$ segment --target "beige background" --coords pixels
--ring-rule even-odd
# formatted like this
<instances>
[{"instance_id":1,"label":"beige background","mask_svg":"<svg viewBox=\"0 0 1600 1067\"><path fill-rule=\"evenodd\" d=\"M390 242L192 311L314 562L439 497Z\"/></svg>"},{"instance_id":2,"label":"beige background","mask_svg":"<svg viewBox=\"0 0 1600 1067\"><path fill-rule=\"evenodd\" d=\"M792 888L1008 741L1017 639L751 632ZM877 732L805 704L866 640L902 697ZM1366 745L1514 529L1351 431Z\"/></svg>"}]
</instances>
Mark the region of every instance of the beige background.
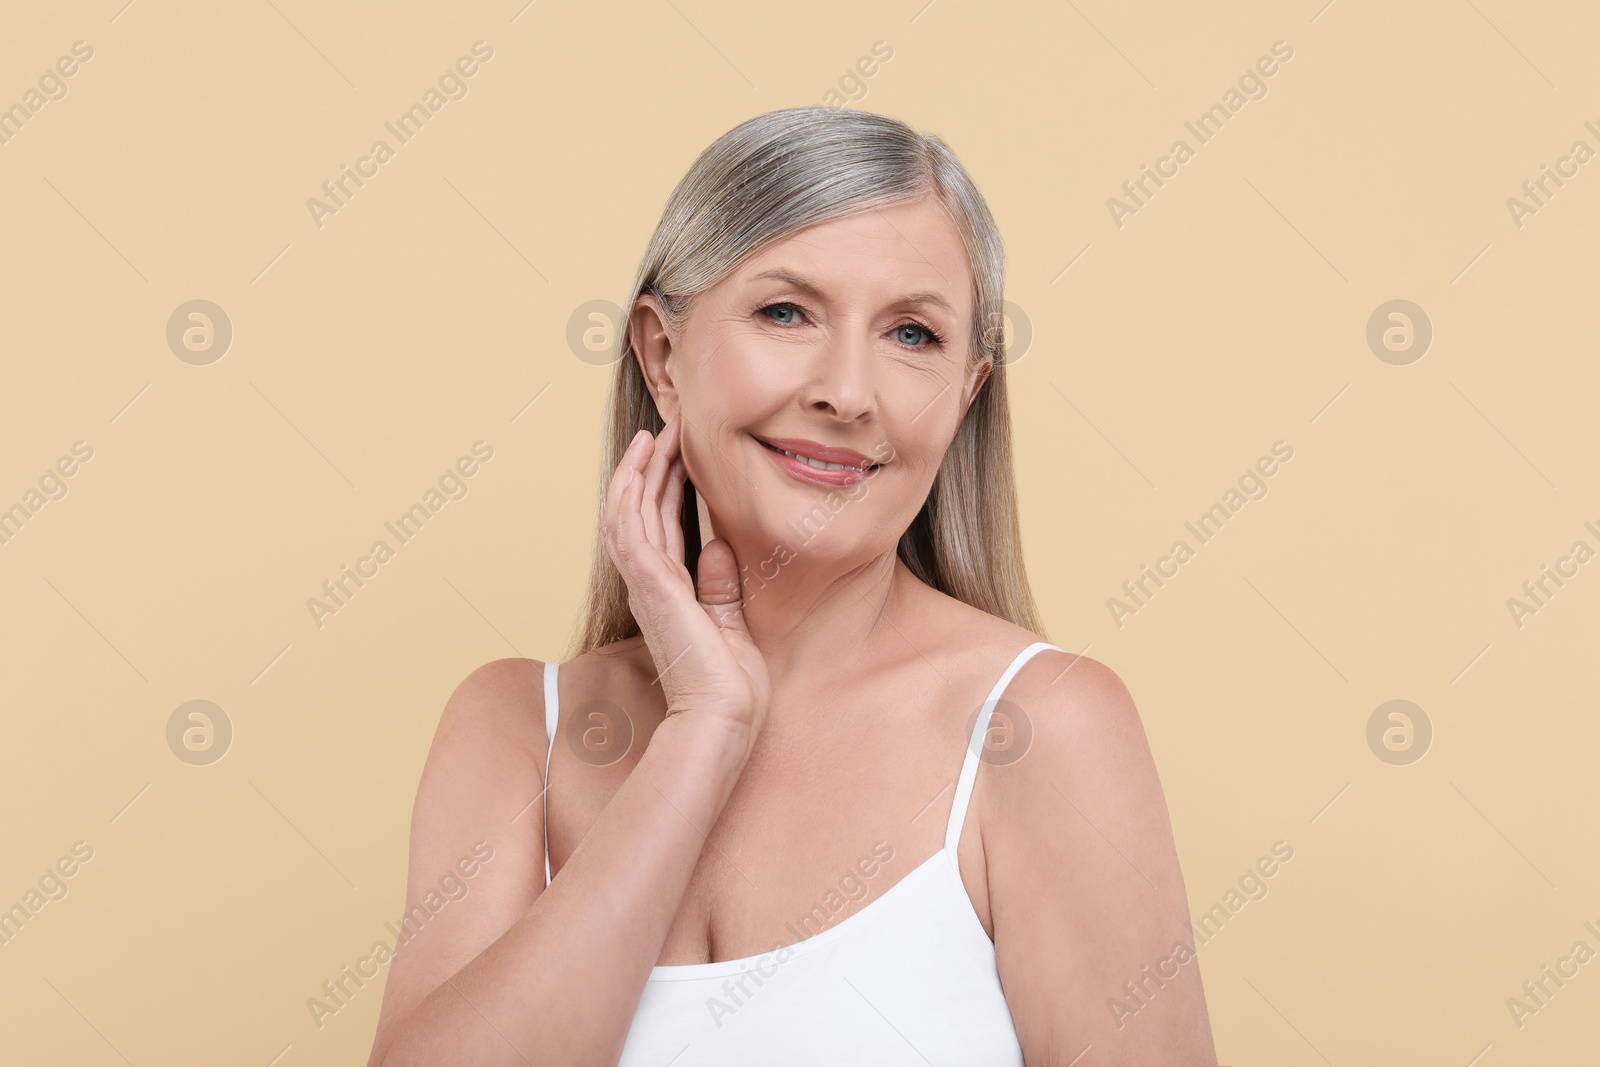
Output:
<instances>
[{"instance_id":1,"label":"beige background","mask_svg":"<svg viewBox=\"0 0 1600 1067\"><path fill-rule=\"evenodd\" d=\"M400 916L410 800L442 701L469 669L497 656L560 657L575 618L589 555L606 368L576 357L568 317L589 300L621 300L665 197L698 152L738 121L776 107L821 103L878 40L893 50L851 101L945 136L985 191L1009 245L1010 297L1033 337L1012 373L1027 559L1053 642L1113 665L1137 698L1165 784L1196 917L1280 839L1295 855L1200 953L1221 1061L1233 1064L1566 1064L1597 1045L1600 963L1589 963L1518 1029L1505 1002L1600 923L1600 863L1594 842L1600 563L1590 562L1519 628L1505 602L1580 539L1600 550L1595 348L1600 162L1590 162L1519 228L1506 202L1600 123L1593 5L1471 0L1394 6L1349 0L1131 10L1117 3L842 3L761 9L726 2L412 4L106 2L7 8L0 30L0 106L10 106L80 39L95 53L0 151L4 215L0 507L18 503L78 440L94 454L0 551L0 644L5 662L0 907L16 903L80 839L95 854L0 952L0 1058L9 1063L314 1065L363 1062L381 995L372 982L318 1030L305 1003ZM1281 439L1294 457L1145 607L1118 627L1106 604ZM479 39L494 57L320 229L305 205ZM319 629L306 606L479 440L494 453L431 523ZM215 701L235 730L225 759L193 767L167 747L168 718L190 699ZM1435 733L1421 761L1391 766L1368 749L1367 719L1391 698L1419 704ZM1424 308L1435 336L1420 361L1391 366L1366 345L1368 316L1392 298ZM168 316L193 298L224 308L235 334L223 359L191 366L167 347ZM1184 130L1280 39L1295 53L1207 145ZM1182 136L1196 155L1119 229L1106 202Z\"/></svg>"}]
</instances>

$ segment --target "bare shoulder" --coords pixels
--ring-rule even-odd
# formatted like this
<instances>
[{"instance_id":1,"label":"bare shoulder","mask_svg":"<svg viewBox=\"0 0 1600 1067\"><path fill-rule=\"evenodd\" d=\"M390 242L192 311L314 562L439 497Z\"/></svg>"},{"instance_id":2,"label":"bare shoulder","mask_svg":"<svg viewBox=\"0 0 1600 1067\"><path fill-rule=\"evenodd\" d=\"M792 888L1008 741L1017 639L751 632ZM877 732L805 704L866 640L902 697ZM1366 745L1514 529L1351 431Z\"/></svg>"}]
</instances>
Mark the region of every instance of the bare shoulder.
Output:
<instances>
[{"instance_id":1,"label":"bare shoulder","mask_svg":"<svg viewBox=\"0 0 1600 1067\"><path fill-rule=\"evenodd\" d=\"M488 823L497 817L508 819L518 810L512 803L532 785L535 793L541 785L546 746L543 711L543 662L529 658L506 658L488 662L468 673L445 700L420 777L412 817L412 855L436 842L438 833L457 838L464 825Z\"/></svg>"},{"instance_id":2,"label":"bare shoulder","mask_svg":"<svg viewBox=\"0 0 1600 1067\"><path fill-rule=\"evenodd\" d=\"M1028 750L1011 765L1015 772L996 777L993 801L1004 806L1075 802L1079 796L1093 796L1097 808L1117 807L1125 818L1153 819L1158 813L1165 822L1165 806L1142 718L1129 688L1113 668L1093 658L1051 648L1035 654L1014 676L1002 697L1004 711L1019 720L1013 727L1027 741Z\"/></svg>"},{"instance_id":3,"label":"bare shoulder","mask_svg":"<svg viewBox=\"0 0 1600 1067\"><path fill-rule=\"evenodd\" d=\"M971 802L976 824L962 865L974 875L965 879L975 910L994 943L999 972L1028 1063L1045 1062L1062 1049L1080 1050L1087 1043L1117 1062L1209 1064L1215 1061L1193 947L1186 944L1187 900L1164 794L1139 709L1124 679L1104 662L1054 647L1035 652L1008 680L992 713ZM1044 637L975 609L929 601L942 648L965 670L995 678L1009 659ZM1154 1009L1108 1008L1107 996L1150 965L1160 969L1165 984ZM1122 1027L1122 1018L1138 1009L1141 1025Z\"/></svg>"},{"instance_id":4,"label":"bare shoulder","mask_svg":"<svg viewBox=\"0 0 1600 1067\"><path fill-rule=\"evenodd\" d=\"M1034 653L1011 677L1001 693L996 726L1027 746L1024 757L994 753L986 762L1007 765L1008 772L978 792L998 793L997 804L1029 804L1038 790L1055 790L1054 782L1061 777L1101 779L1105 774L1121 774L1124 786L1139 787L1146 772L1154 775L1141 717L1128 687L1111 667L1091 657L1052 647ZM943 649L955 670L987 689L1018 654L1035 643L1054 644L1038 634L939 592L928 598L923 615L933 647Z\"/></svg>"},{"instance_id":5,"label":"bare shoulder","mask_svg":"<svg viewBox=\"0 0 1600 1067\"><path fill-rule=\"evenodd\" d=\"M1072 847L1098 849L1113 839L1127 852L1144 851L1155 865L1164 865L1172 847L1169 813L1140 712L1127 685L1113 668L1095 658L1052 647L1034 653L1007 682L994 709L986 744L1003 741L1004 747L984 752L983 761L990 765L974 795L986 854L1003 870L1017 863L1073 863ZM989 652L991 664L1045 639L1021 627L997 619L999 628L989 628L1002 648L997 656Z\"/></svg>"},{"instance_id":6,"label":"bare shoulder","mask_svg":"<svg viewBox=\"0 0 1600 1067\"><path fill-rule=\"evenodd\" d=\"M1187 898L1167 803L1139 712L1126 685L1112 668L1088 657L1046 649L1028 662L1007 690L1028 747L1010 765L994 766L980 802L996 958L1029 1058L1064 1041L1091 1043L1117 1062L1215 1064L1188 923ZM1151 1011L1106 998L1149 967L1159 968L1166 984ZM1141 1013L1138 1027L1122 1024L1135 1009Z\"/></svg>"},{"instance_id":7,"label":"bare shoulder","mask_svg":"<svg viewBox=\"0 0 1600 1067\"><path fill-rule=\"evenodd\" d=\"M1127 686L1112 668L1090 657L1049 649L1035 655L1014 677L995 712L1007 716L1016 745L994 767L977 795L998 939L1042 920L1039 911L1049 899L1080 917L1096 916L1154 944L1154 929L1182 929L1186 905L1169 810L1140 712ZM1004 915L1030 918L1007 929ZM1044 891L1052 882L1065 888L1052 897Z\"/></svg>"},{"instance_id":8,"label":"bare shoulder","mask_svg":"<svg viewBox=\"0 0 1600 1067\"><path fill-rule=\"evenodd\" d=\"M447 978L502 934L531 904L544 887L542 823L542 776L545 751L541 660L508 657L482 664L458 683L445 702L419 778L411 815L405 899L391 903L391 913L401 915L372 1051L372 1063L380 1060L398 1025Z\"/></svg>"},{"instance_id":9,"label":"bare shoulder","mask_svg":"<svg viewBox=\"0 0 1600 1067\"><path fill-rule=\"evenodd\" d=\"M1098 731L1120 735L1132 730L1143 736L1142 722L1130 690L1113 668L1091 657L1050 647L1034 655L1017 674L1007 688L1006 699L1037 713L1039 725L1056 738L1073 731L1092 733Z\"/></svg>"},{"instance_id":10,"label":"bare shoulder","mask_svg":"<svg viewBox=\"0 0 1600 1067\"><path fill-rule=\"evenodd\" d=\"M638 702L639 694L651 690L656 674L651 654L642 636L634 636L582 653L559 665L558 678L561 706L557 713L564 715L563 708L578 706L591 699L602 698L632 709Z\"/></svg>"},{"instance_id":11,"label":"bare shoulder","mask_svg":"<svg viewBox=\"0 0 1600 1067\"><path fill-rule=\"evenodd\" d=\"M603 687L609 684L624 684L628 681L642 676L647 681L653 677L651 654L642 636L636 635L582 653L560 666L564 679L570 678L574 687L587 689L591 683ZM564 690L568 683L564 680L562 685Z\"/></svg>"},{"instance_id":12,"label":"bare shoulder","mask_svg":"<svg viewBox=\"0 0 1600 1067\"><path fill-rule=\"evenodd\" d=\"M1088 1044L1118 1063L1212 1064L1216 1063L1188 921L1188 903L1168 806L1139 710L1127 686L1112 668L1087 656L1049 649L1035 654L1014 677L995 713L1008 712L1016 745L982 771L977 792L987 891L997 963L1028 1062L1049 1057L1049 1050ZM1155 968L1161 973L1159 999L1119 999L1125 982ZM1135 1011L1140 1024L1124 1025Z\"/></svg>"},{"instance_id":13,"label":"bare shoulder","mask_svg":"<svg viewBox=\"0 0 1600 1067\"><path fill-rule=\"evenodd\" d=\"M437 737L487 733L508 744L533 751L543 749L543 661L515 656L490 661L472 670L457 685L446 702L438 726Z\"/></svg>"}]
</instances>

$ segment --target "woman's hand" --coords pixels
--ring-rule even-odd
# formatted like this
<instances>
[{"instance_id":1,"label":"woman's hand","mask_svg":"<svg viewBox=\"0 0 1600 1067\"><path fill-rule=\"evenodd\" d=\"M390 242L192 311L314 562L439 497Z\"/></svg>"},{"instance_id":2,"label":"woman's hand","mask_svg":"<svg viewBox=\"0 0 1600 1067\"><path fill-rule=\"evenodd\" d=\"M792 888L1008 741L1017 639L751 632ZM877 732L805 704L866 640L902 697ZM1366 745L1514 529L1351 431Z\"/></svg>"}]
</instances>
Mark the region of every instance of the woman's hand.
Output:
<instances>
[{"instance_id":1,"label":"woman's hand","mask_svg":"<svg viewBox=\"0 0 1600 1067\"><path fill-rule=\"evenodd\" d=\"M526 659L501 660L477 671L453 693L430 751L413 808L408 898L415 901L475 841L492 841L496 856L491 873L480 875L469 904L452 907L395 956L369 1064L395 1067L429 1067L442 1061L526 1067L533 1048L540 1063L615 1065L651 974L708 842L703 828L716 824L743 772L770 703L770 674L746 627L735 556L727 543L715 540L700 554L698 598L686 568L679 515L686 476L676 426L670 422L656 439L643 432L629 445L607 490L601 536L628 587L628 599L659 673L669 715L548 885L541 869L546 852L537 833L506 831L506 797L521 797L542 777L541 726L525 714L541 683Z\"/></svg>"},{"instance_id":2,"label":"woman's hand","mask_svg":"<svg viewBox=\"0 0 1600 1067\"><path fill-rule=\"evenodd\" d=\"M686 472L681 449L681 419L673 417L656 438L642 430L629 445L610 483L601 528L603 542L628 587L628 602L658 671L669 714L733 730L748 750L765 719L772 695L767 667L746 626L737 562L730 544L720 539L709 542L700 553L698 590L686 567L680 516Z\"/></svg>"}]
</instances>

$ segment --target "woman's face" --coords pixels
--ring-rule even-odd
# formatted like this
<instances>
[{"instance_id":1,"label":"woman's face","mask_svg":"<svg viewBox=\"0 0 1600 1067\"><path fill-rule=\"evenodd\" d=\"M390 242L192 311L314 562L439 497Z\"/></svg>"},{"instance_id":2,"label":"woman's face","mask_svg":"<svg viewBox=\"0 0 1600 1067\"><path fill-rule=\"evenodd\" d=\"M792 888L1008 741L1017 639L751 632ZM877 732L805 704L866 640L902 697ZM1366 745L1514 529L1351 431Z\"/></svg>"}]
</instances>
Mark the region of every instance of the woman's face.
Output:
<instances>
[{"instance_id":1,"label":"woman's face","mask_svg":"<svg viewBox=\"0 0 1600 1067\"><path fill-rule=\"evenodd\" d=\"M974 281L961 237L933 197L824 222L765 248L715 286L694 299L679 333L667 332L653 297L643 296L634 312L632 335L662 418L681 417L685 468L712 515L716 534L731 544L743 567L772 579L778 565L828 559L855 566L892 549L923 505L950 441L988 369L970 369ZM773 444L791 452L866 470L825 470L782 455Z\"/></svg>"}]
</instances>

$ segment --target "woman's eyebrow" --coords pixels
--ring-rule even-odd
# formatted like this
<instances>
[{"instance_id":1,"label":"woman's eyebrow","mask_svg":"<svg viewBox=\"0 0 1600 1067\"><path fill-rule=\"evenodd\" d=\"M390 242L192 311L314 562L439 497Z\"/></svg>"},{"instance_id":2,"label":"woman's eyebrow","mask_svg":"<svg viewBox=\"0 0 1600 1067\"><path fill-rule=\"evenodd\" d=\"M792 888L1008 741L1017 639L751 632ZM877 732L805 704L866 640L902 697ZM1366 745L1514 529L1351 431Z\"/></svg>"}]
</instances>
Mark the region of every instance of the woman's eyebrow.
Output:
<instances>
[{"instance_id":1,"label":"woman's eyebrow","mask_svg":"<svg viewBox=\"0 0 1600 1067\"><path fill-rule=\"evenodd\" d=\"M815 299L822 301L825 295L818 286L802 277L782 268L773 268L754 274L750 280L761 280L768 279L781 281ZM891 302L893 306L931 305L942 309L953 316L957 314L955 310L945 298L935 291L923 290L902 295Z\"/></svg>"}]
</instances>

